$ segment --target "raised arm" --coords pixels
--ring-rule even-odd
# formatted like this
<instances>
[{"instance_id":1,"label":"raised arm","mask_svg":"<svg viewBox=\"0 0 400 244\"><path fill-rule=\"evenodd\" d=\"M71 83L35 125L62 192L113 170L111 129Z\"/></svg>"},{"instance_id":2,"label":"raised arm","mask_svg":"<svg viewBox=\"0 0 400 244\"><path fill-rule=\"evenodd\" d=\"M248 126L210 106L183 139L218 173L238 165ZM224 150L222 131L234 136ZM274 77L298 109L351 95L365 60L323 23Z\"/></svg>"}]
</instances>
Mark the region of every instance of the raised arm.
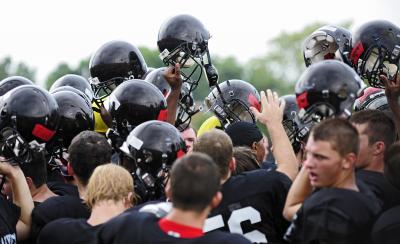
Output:
<instances>
[{"instance_id":1,"label":"raised arm","mask_svg":"<svg viewBox=\"0 0 400 244\"><path fill-rule=\"evenodd\" d=\"M180 73L180 65L175 63L175 67L170 67L165 71L164 76L171 88L171 91L166 100L167 102L168 111L167 116L167 122L173 125L175 125L176 114L178 106L179 99L181 91L182 84L183 82Z\"/></svg>"},{"instance_id":2,"label":"raised arm","mask_svg":"<svg viewBox=\"0 0 400 244\"><path fill-rule=\"evenodd\" d=\"M283 216L289 221L292 221L294 215L295 215L302 205L303 201L309 196L312 191L312 188L309 182L307 169L306 171L305 167L303 167L300 171L289 190L286 200L283 212Z\"/></svg>"},{"instance_id":3,"label":"raised arm","mask_svg":"<svg viewBox=\"0 0 400 244\"><path fill-rule=\"evenodd\" d=\"M380 80L384 83L385 87L385 93L387 97L389 107L393 113L394 117L394 122L396 126L397 130L397 135L400 136L400 100L399 102L400 96L400 74L398 74L396 80L388 80L386 76L384 75L380 75Z\"/></svg>"},{"instance_id":4,"label":"raised arm","mask_svg":"<svg viewBox=\"0 0 400 244\"><path fill-rule=\"evenodd\" d=\"M24 175L22 171L19 166L12 166L8 163L0 162L0 173L7 177L11 184L13 193L13 200L16 205L20 207L21 213L19 220L16 227L17 231L17 240L25 240L29 236L31 224L31 214L34 206L32 198Z\"/></svg>"},{"instance_id":5,"label":"raised arm","mask_svg":"<svg viewBox=\"0 0 400 244\"><path fill-rule=\"evenodd\" d=\"M260 112L256 109L252 107L251 110L255 115L258 121L262 123L267 127L269 134L271 138L273 149L273 154L276 160L277 164L277 171L285 174L293 181L296 177L298 170L299 165L289 139L286 133L282 124L283 115L283 111L285 106L284 100L280 101L277 93L272 91L268 89L267 92L261 91L261 95L262 111Z\"/></svg>"}]
</instances>

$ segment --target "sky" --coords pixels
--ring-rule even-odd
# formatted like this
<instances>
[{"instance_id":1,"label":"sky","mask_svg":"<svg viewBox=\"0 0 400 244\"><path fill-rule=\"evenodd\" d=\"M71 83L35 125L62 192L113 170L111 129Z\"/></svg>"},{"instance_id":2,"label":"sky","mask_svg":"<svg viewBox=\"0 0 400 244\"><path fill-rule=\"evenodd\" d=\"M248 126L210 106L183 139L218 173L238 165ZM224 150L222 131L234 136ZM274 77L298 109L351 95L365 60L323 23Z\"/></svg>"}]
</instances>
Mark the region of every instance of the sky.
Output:
<instances>
[{"instance_id":1,"label":"sky","mask_svg":"<svg viewBox=\"0 0 400 244\"><path fill-rule=\"evenodd\" d=\"M209 41L210 55L233 56L244 63L251 58L264 54L268 49L268 41L283 31L289 32L300 30L306 25L317 21L335 24L352 19L355 28L365 22L376 19L386 19L400 26L400 0L366 0L362 1L340 0L333 1L307 0L298 1L280 0L271 1L261 0L234 1L220 0L170 0L166 1L144 0L116 0L110 1L96 0L42 0L14 0L0 2L0 58L10 56L17 62L22 61L36 69L37 83L42 84L47 74L61 62L66 62L75 67L80 60L91 55L99 47L104 43L113 40L122 40L127 41L137 46L145 46L156 49L157 36L159 28L166 19L178 14L190 14L201 20L213 37Z\"/></svg>"}]
</instances>

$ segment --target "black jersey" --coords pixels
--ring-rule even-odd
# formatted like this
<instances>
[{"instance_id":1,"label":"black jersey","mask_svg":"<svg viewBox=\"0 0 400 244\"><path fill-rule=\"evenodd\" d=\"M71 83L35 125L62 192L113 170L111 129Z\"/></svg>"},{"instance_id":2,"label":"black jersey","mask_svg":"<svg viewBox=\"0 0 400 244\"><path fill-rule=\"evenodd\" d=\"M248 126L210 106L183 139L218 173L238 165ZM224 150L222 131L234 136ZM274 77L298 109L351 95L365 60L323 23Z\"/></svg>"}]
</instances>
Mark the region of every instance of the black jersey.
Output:
<instances>
[{"instance_id":1,"label":"black jersey","mask_svg":"<svg viewBox=\"0 0 400 244\"><path fill-rule=\"evenodd\" d=\"M69 196L58 196L56 197L52 197L43 202L39 205L34 208L32 212L32 237L36 238L43 227L48 223L54 220L62 218L76 218L74 219L82 218L86 219L90 217L90 212L83 200L77 197Z\"/></svg>"},{"instance_id":2,"label":"black jersey","mask_svg":"<svg viewBox=\"0 0 400 244\"><path fill-rule=\"evenodd\" d=\"M172 244L178 243L191 244L216 243L220 244L227 243L250 243L247 239L239 235L216 231L216 232L206 234L200 237L192 238L181 238L171 233L168 234L163 231L158 224L159 218L150 213L132 212L126 212L116 217L104 224L99 229L97 237L98 244L121 244L132 243L151 244L155 243Z\"/></svg>"},{"instance_id":3,"label":"black jersey","mask_svg":"<svg viewBox=\"0 0 400 244\"><path fill-rule=\"evenodd\" d=\"M223 185L221 190L222 194L222 200L218 207L212 210L209 218L207 219L205 231L211 231L217 229L242 234L253 242L263 243L267 242L278 243L283 241L282 238L289 224L282 216L283 209L287 193L291 185L291 181L286 175L274 170L270 171L260 169L255 171L245 172L236 176L230 177Z\"/></svg>"},{"instance_id":4,"label":"black jersey","mask_svg":"<svg viewBox=\"0 0 400 244\"><path fill-rule=\"evenodd\" d=\"M20 208L7 200L1 193L0 196L0 243L6 243L15 244L16 242L16 225L19 219L20 215Z\"/></svg>"},{"instance_id":5,"label":"black jersey","mask_svg":"<svg viewBox=\"0 0 400 244\"><path fill-rule=\"evenodd\" d=\"M366 170L357 170L356 173L357 180L360 180L366 184L369 188L376 196L382 203L382 211L384 211L395 206L400 205L400 191L390 184L386 179L383 174L383 173Z\"/></svg>"},{"instance_id":6,"label":"black jersey","mask_svg":"<svg viewBox=\"0 0 400 244\"><path fill-rule=\"evenodd\" d=\"M304 202L302 206L296 214L291 225L288 229L284 238L292 243L302 243L307 244L319 240L324 241L324 243L339 243L343 244L348 243L371 243L370 232L374 221L380 210L380 206L373 195L363 194L360 189L360 192L345 189L333 188L324 188L315 192L308 198ZM362 191L368 191L368 189L363 189Z\"/></svg>"},{"instance_id":7,"label":"black jersey","mask_svg":"<svg viewBox=\"0 0 400 244\"><path fill-rule=\"evenodd\" d=\"M82 243L89 244L96 243L96 231L101 225L92 226L88 224L86 219L79 219L63 218L51 222L44 227L41 232L37 240L37 244L50 244L54 243L61 244L75 244Z\"/></svg>"},{"instance_id":8,"label":"black jersey","mask_svg":"<svg viewBox=\"0 0 400 244\"><path fill-rule=\"evenodd\" d=\"M400 206L396 206L382 213L374 225L372 233L373 242L376 243L383 244L400 243Z\"/></svg>"},{"instance_id":9,"label":"black jersey","mask_svg":"<svg viewBox=\"0 0 400 244\"><path fill-rule=\"evenodd\" d=\"M57 181L53 181L51 182L47 182L47 185L49 189L57 195L59 196L63 196L67 195L72 196L79 197L79 193L78 188L74 185L68 183Z\"/></svg>"}]
</instances>

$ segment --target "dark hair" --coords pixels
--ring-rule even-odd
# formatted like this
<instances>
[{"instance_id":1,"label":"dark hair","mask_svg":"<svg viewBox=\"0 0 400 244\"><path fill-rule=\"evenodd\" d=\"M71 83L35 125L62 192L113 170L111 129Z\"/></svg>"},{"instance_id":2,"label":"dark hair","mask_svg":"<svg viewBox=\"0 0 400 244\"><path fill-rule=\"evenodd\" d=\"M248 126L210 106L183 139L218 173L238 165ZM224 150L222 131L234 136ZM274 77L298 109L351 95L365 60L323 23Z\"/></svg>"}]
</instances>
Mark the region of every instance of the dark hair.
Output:
<instances>
[{"instance_id":1,"label":"dark hair","mask_svg":"<svg viewBox=\"0 0 400 244\"><path fill-rule=\"evenodd\" d=\"M397 142L393 144L385 151L384 156L384 174L387 180L394 186L399 189L400 189L400 142Z\"/></svg>"},{"instance_id":2,"label":"dark hair","mask_svg":"<svg viewBox=\"0 0 400 244\"><path fill-rule=\"evenodd\" d=\"M182 124L177 127L180 132L183 132L187 130L192 129L197 137L197 130L189 123L190 124L186 123L185 123L183 124Z\"/></svg>"},{"instance_id":3,"label":"dark hair","mask_svg":"<svg viewBox=\"0 0 400 244\"><path fill-rule=\"evenodd\" d=\"M40 187L41 186L46 183L47 179L47 165L43 149L42 151L38 151L32 152L32 159L29 163L21 164L20 166L25 176L26 177L30 177L32 180L36 188Z\"/></svg>"},{"instance_id":4,"label":"dark hair","mask_svg":"<svg viewBox=\"0 0 400 244\"><path fill-rule=\"evenodd\" d=\"M210 203L212 199L218 191L220 187L220 179L218 171L218 168L211 158L205 154L193 152L177 160L172 167L170 174L170 181L172 197L172 202L174 207L184 210L190 210L200 212L204 210Z\"/></svg>"},{"instance_id":5,"label":"dark hair","mask_svg":"<svg viewBox=\"0 0 400 244\"><path fill-rule=\"evenodd\" d=\"M357 155L359 150L359 140L358 133L355 127L351 123L344 119L340 118L334 118L330 119L327 119L316 125L311 131L311 136L314 141L327 141L331 143L332 149L336 150L342 157L349 153L353 153Z\"/></svg>"},{"instance_id":6,"label":"dark hair","mask_svg":"<svg viewBox=\"0 0 400 244\"><path fill-rule=\"evenodd\" d=\"M92 131L83 131L73 138L70 145L68 149L69 153L69 162L74 172L82 184L86 185L91 175L96 167L102 164L109 163L111 160L112 149L110 145L104 136L96 132Z\"/></svg>"},{"instance_id":7,"label":"dark hair","mask_svg":"<svg viewBox=\"0 0 400 244\"><path fill-rule=\"evenodd\" d=\"M248 147L234 147L233 152L234 157L236 161L236 169L234 173L233 171L233 175L241 174L241 173L258 169L260 169L260 166L257 160L255 153Z\"/></svg>"},{"instance_id":8,"label":"dark hair","mask_svg":"<svg viewBox=\"0 0 400 244\"><path fill-rule=\"evenodd\" d=\"M220 176L221 178L226 176L229 171L229 163L232 159L233 155L233 147L232 142L230 138L224 131L217 129L211 129L198 138L196 144L194 142L193 151L198 152L204 153L211 157L219 168Z\"/></svg>"},{"instance_id":9,"label":"dark hair","mask_svg":"<svg viewBox=\"0 0 400 244\"><path fill-rule=\"evenodd\" d=\"M365 132L368 136L369 143L370 145L378 141L384 141L386 148L387 148L395 142L396 138L396 132L395 134L396 129L395 125L392 119L385 113L381 111L377 110L363 110L353 114L350 118L350 122L354 124L367 124Z\"/></svg>"}]
</instances>

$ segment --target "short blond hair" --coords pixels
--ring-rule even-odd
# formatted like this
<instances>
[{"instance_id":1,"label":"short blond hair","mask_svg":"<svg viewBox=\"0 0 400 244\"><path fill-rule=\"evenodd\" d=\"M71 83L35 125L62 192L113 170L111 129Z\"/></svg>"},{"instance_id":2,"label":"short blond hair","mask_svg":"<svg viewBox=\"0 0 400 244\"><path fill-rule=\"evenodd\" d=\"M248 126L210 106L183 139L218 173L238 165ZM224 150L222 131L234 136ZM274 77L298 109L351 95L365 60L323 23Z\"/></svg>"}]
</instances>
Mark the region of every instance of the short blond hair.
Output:
<instances>
[{"instance_id":1,"label":"short blond hair","mask_svg":"<svg viewBox=\"0 0 400 244\"><path fill-rule=\"evenodd\" d=\"M87 186L85 203L91 208L97 203L101 201L108 200L120 201L128 196L132 192L134 196L134 184L133 179L131 175L127 170L120 166L113 164L107 164L96 167L90 179Z\"/></svg>"}]
</instances>

